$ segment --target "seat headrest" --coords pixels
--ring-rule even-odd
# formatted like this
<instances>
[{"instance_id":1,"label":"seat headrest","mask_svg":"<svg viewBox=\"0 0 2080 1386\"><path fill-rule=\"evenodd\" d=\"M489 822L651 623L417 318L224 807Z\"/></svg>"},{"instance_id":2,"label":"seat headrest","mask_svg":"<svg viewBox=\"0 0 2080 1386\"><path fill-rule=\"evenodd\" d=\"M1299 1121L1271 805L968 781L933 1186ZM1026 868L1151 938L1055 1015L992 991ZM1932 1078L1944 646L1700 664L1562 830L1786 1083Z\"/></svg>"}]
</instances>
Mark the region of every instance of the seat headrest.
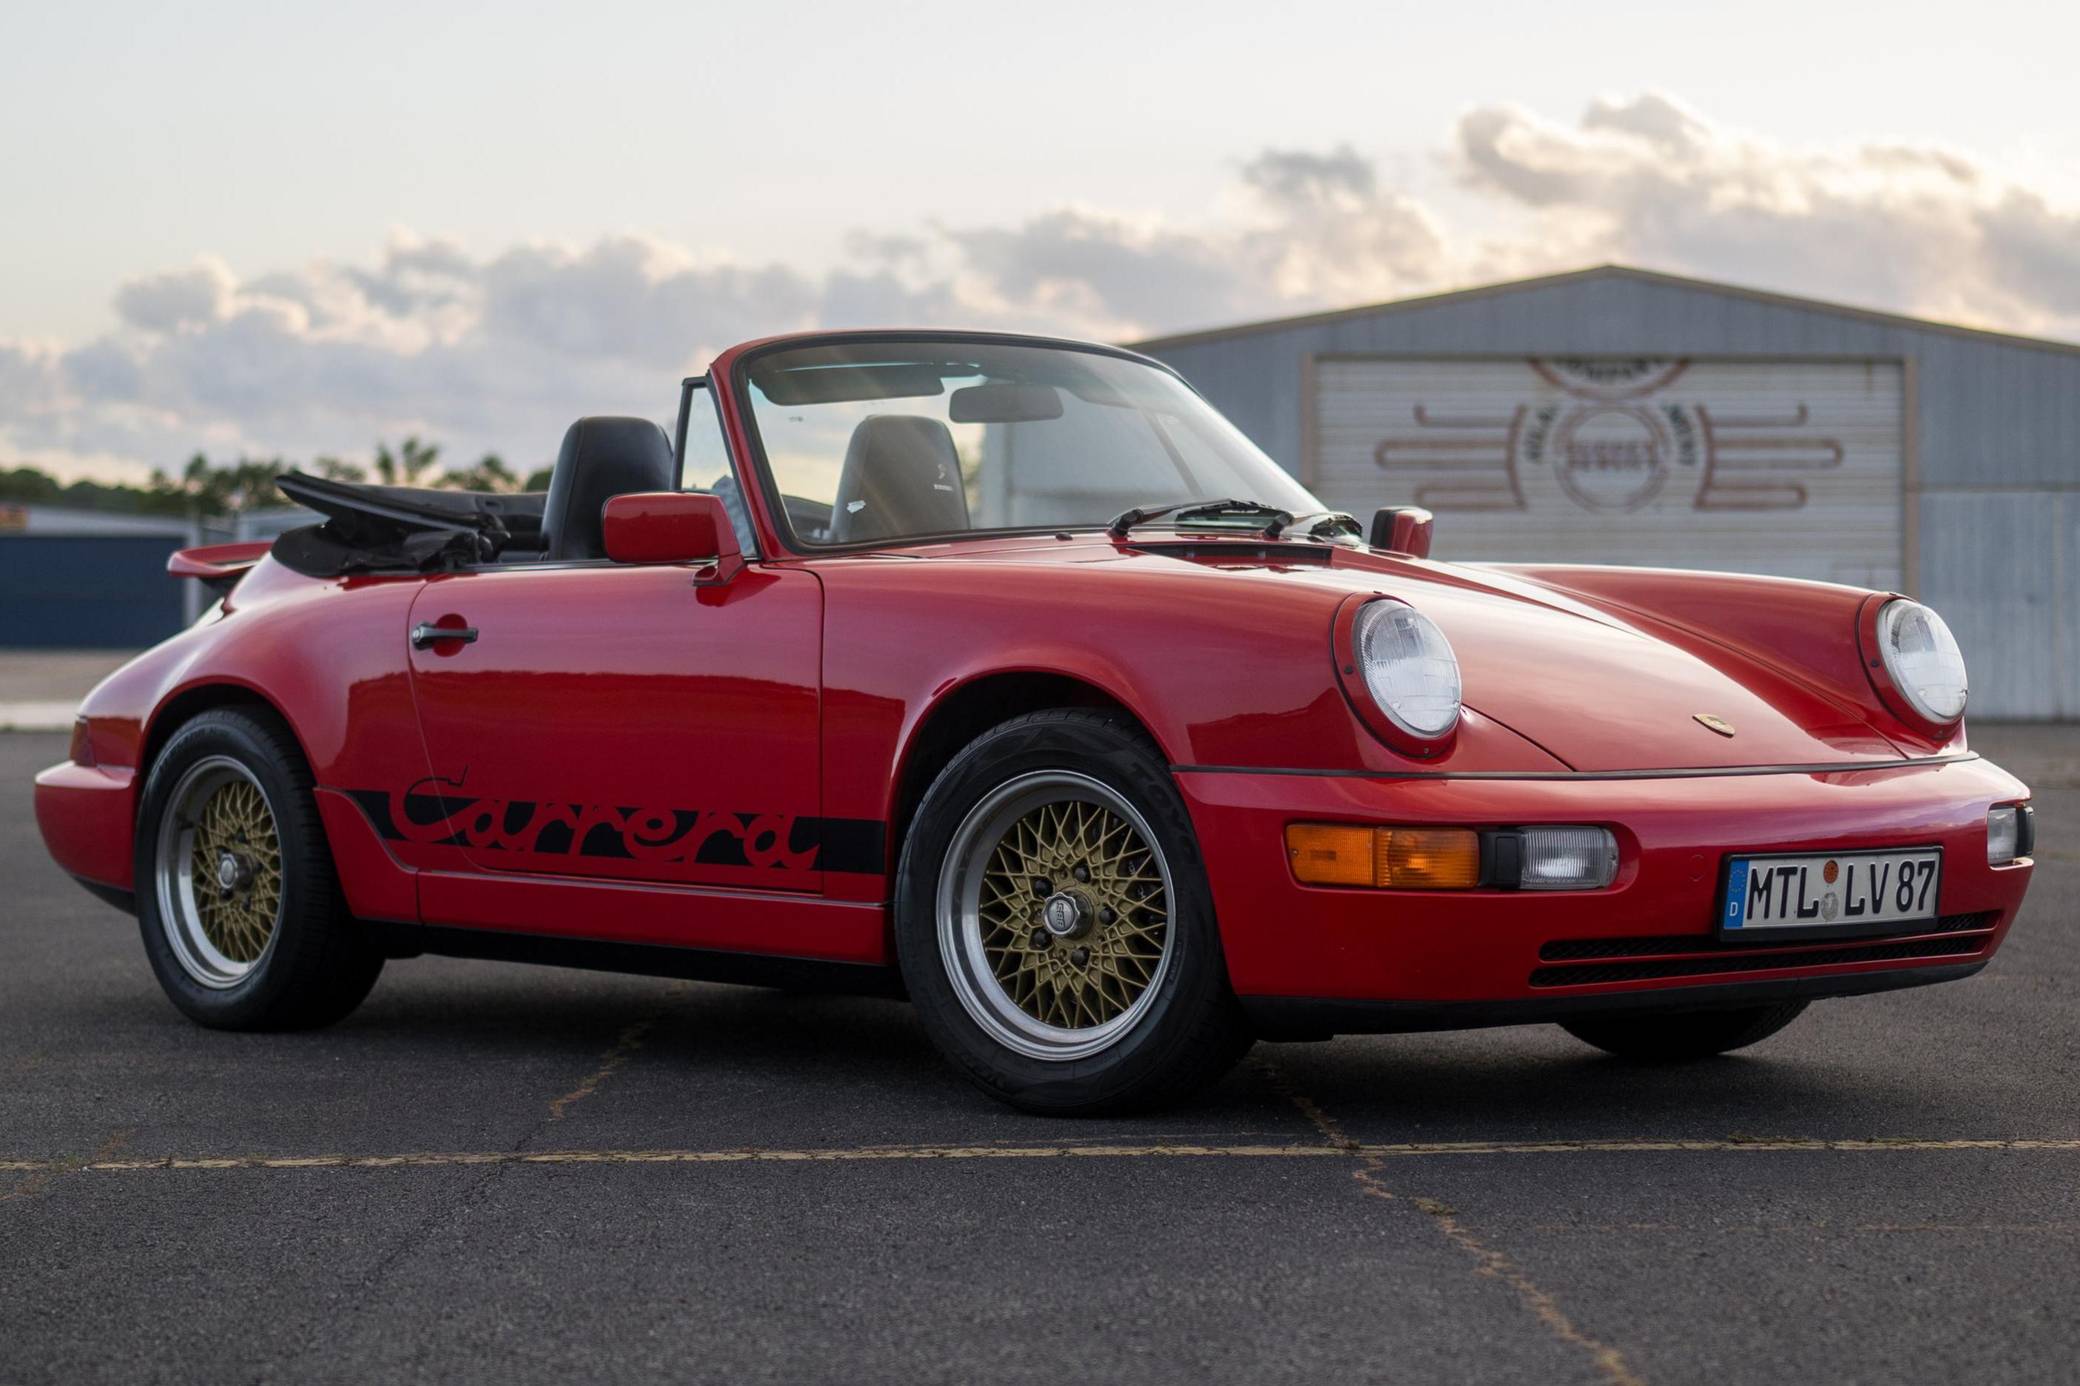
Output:
<instances>
[{"instance_id":1,"label":"seat headrest","mask_svg":"<svg viewBox=\"0 0 2080 1386\"><path fill-rule=\"evenodd\" d=\"M673 490L676 484L676 464L670 442L661 427L648 419L596 415L578 420L566 432L550 480L542 522L548 561L605 558L601 512L608 499L621 494Z\"/></svg>"},{"instance_id":2,"label":"seat headrest","mask_svg":"<svg viewBox=\"0 0 2080 1386\"><path fill-rule=\"evenodd\" d=\"M855 542L899 536L957 531L970 528L969 515L957 450L945 422L925 416L879 415L864 418L852 432L838 484L830 533L832 542Z\"/></svg>"}]
</instances>

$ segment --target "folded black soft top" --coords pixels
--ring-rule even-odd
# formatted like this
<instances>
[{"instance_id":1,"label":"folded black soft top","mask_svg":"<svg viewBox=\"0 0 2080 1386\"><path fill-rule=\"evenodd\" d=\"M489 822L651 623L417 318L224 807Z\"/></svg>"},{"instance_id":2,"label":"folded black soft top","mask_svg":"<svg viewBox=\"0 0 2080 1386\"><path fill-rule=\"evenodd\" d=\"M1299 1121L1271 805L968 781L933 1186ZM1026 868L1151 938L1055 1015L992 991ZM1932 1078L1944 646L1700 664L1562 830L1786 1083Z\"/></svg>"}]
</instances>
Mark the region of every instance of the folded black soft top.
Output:
<instances>
[{"instance_id":1,"label":"folded black soft top","mask_svg":"<svg viewBox=\"0 0 2080 1386\"><path fill-rule=\"evenodd\" d=\"M328 517L322 523L286 531L275 540L273 557L294 571L316 577L339 576L350 572L435 571L494 560L510 550L540 550L545 493L495 493L349 483L292 472L277 478L277 486L292 499Z\"/></svg>"}]
</instances>

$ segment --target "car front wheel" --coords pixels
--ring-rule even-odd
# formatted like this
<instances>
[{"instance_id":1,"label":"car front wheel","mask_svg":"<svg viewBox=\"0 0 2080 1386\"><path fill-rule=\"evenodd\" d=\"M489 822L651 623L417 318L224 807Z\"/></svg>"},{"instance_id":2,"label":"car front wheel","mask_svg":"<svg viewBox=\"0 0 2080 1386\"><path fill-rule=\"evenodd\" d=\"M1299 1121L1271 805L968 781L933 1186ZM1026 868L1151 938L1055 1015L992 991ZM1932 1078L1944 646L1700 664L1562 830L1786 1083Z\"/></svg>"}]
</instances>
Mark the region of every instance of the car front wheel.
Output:
<instances>
[{"instance_id":1,"label":"car front wheel","mask_svg":"<svg viewBox=\"0 0 2080 1386\"><path fill-rule=\"evenodd\" d=\"M916 814L899 870L896 931L905 982L934 1041L955 1065L986 1092L1030 1111L1067 1114L1127 1110L1183 1095L1225 1071L1249 1047L1249 1032L1228 985L1209 893L1191 824L1164 761L1138 729L1116 715L1061 708L1013 719L984 734L950 763L929 788Z\"/></svg>"},{"instance_id":2,"label":"car front wheel","mask_svg":"<svg viewBox=\"0 0 2080 1386\"><path fill-rule=\"evenodd\" d=\"M1772 1036L1787 1026L1806 1009L1806 1001L1791 1001L1769 1005L1727 1010L1597 1017L1562 1023L1562 1027L1575 1038L1618 1057L1650 1062L1675 1062L1700 1059L1744 1048Z\"/></svg>"}]
</instances>

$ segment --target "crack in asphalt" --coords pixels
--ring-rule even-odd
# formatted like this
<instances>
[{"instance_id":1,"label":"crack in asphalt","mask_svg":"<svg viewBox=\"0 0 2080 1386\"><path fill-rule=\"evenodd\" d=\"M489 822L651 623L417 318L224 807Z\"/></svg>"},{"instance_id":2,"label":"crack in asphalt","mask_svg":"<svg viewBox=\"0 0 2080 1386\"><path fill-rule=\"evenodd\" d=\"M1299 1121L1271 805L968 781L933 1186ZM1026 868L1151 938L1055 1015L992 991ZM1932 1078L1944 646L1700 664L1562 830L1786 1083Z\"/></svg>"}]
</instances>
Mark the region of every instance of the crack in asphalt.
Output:
<instances>
[{"instance_id":1,"label":"crack in asphalt","mask_svg":"<svg viewBox=\"0 0 2080 1386\"><path fill-rule=\"evenodd\" d=\"M1357 1157L1358 1165L1352 1176L1364 1196L1392 1203L1405 1203L1426 1215L1448 1242L1474 1260L1475 1274L1496 1280L1506 1286L1557 1342L1586 1354L1601 1376L1613 1386L1646 1386L1645 1379L1633 1368L1620 1349L1587 1333L1567 1314L1553 1294L1539 1286L1507 1252L1485 1243L1460 1220L1456 1209L1430 1198L1397 1195L1383 1180L1387 1154L1353 1139L1336 1119L1303 1092L1271 1060L1259 1058L1251 1065L1297 1108L1334 1151Z\"/></svg>"},{"instance_id":2,"label":"crack in asphalt","mask_svg":"<svg viewBox=\"0 0 2080 1386\"><path fill-rule=\"evenodd\" d=\"M625 1027L610 1048L601 1055L599 1066L583 1078L575 1088L550 1102L546 1120L538 1123L521 1141L523 1145L541 1132L546 1123L562 1121L572 1106L595 1094L603 1083L627 1064L641 1047L649 1033L671 1010L675 1002L687 992L690 983L675 980L666 989L658 1004L646 1015Z\"/></svg>"},{"instance_id":3,"label":"crack in asphalt","mask_svg":"<svg viewBox=\"0 0 2080 1386\"><path fill-rule=\"evenodd\" d=\"M113 1132L90 1156L38 1162L0 1162L0 1171L26 1171L30 1176L12 1189L0 1193L0 1203L29 1199L41 1193L56 1180L68 1174L103 1168L135 1134L134 1128L121 1128Z\"/></svg>"},{"instance_id":4,"label":"crack in asphalt","mask_svg":"<svg viewBox=\"0 0 2080 1386\"><path fill-rule=\"evenodd\" d=\"M461 1221L487 1200L509 1167L516 1163L535 1162L526 1148L552 1123L563 1120L570 1107L595 1093L604 1082L628 1062L651 1029L665 1015L686 984L675 981L648 1015L626 1026L601 1058L598 1066L572 1090L550 1101L546 1113L532 1122L506 1151L445 1159L438 1163L481 1167L482 1173L452 1198L417 1221L359 1277L359 1287L366 1292L383 1282L395 1266L424 1247L440 1227ZM240 1161L227 1166L223 1161L190 1162L186 1167L221 1168L284 1167L253 1161ZM285 1366L284 1376L294 1380L302 1374L294 1370L313 1349L308 1347ZM330 1163L319 1157L291 1167L326 1167ZM105 1162L88 1168L110 1170L123 1167L124 1162ZM155 1167L182 1168L182 1163L171 1162ZM368 1294L357 1295L356 1304L368 1301ZM416 1163L437 1162L427 1158Z\"/></svg>"},{"instance_id":5,"label":"crack in asphalt","mask_svg":"<svg viewBox=\"0 0 2080 1386\"><path fill-rule=\"evenodd\" d=\"M562 1121L571 1106L594 1094L602 1084L629 1061L659 1017L654 1015L631 1024L624 1029L613 1047L603 1056L601 1065L592 1073L588 1075L571 1091L551 1101L547 1122Z\"/></svg>"}]
</instances>

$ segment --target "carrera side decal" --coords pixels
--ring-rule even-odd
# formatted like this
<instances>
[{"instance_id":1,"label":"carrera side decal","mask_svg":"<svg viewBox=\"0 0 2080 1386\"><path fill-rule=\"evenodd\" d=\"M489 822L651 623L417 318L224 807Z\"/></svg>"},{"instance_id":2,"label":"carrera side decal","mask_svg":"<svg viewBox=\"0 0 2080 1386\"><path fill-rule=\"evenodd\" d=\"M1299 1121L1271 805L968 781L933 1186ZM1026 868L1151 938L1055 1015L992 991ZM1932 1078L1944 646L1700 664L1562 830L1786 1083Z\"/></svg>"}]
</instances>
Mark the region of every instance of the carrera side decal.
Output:
<instances>
[{"instance_id":1,"label":"carrera side decal","mask_svg":"<svg viewBox=\"0 0 2080 1386\"><path fill-rule=\"evenodd\" d=\"M402 791L346 789L385 841L543 855L805 871L883 874L886 826L874 820L652 807L624 807L471 797L423 792L418 784Z\"/></svg>"}]
</instances>

